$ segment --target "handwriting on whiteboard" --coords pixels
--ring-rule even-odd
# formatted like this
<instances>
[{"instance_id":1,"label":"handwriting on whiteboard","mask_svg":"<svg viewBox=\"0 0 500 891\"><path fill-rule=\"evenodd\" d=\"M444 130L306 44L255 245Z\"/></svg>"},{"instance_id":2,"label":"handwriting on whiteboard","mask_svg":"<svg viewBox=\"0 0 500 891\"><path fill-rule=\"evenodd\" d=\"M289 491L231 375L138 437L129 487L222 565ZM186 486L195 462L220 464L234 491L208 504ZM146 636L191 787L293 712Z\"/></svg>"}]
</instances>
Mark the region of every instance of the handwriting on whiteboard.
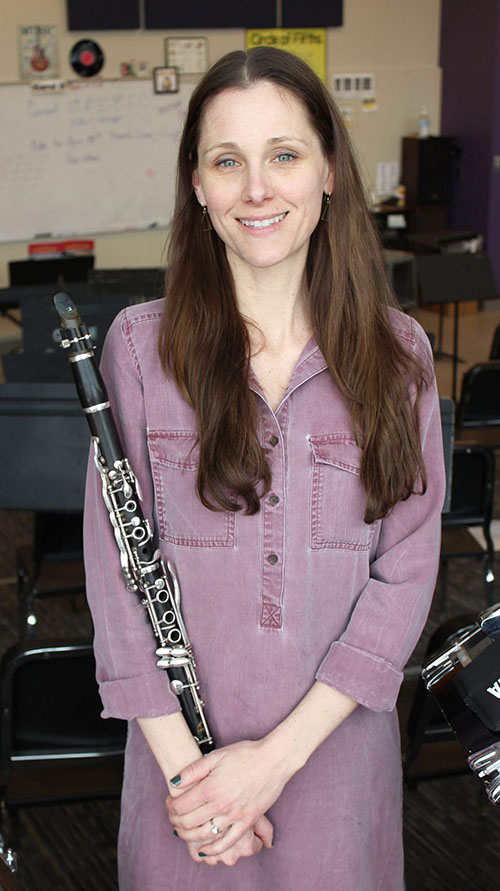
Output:
<instances>
[{"instance_id":1,"label":"handwriting on whiteboard","mask_svg":"<svg viewBox=\"0 0 500 891\"><path fill-rule=\"evenodd\" d=\"M154 93L149 80L132 82L93 82L78 84L58 94L33 94L25 84L0 88L0 113L2 121L0 140L0 240L29 239L41 231L57 235L69 235L143 227L168 225L173 205L177 147L192 87L182 86L180 92L170 96Z\"/></svg>"}]
</instances>

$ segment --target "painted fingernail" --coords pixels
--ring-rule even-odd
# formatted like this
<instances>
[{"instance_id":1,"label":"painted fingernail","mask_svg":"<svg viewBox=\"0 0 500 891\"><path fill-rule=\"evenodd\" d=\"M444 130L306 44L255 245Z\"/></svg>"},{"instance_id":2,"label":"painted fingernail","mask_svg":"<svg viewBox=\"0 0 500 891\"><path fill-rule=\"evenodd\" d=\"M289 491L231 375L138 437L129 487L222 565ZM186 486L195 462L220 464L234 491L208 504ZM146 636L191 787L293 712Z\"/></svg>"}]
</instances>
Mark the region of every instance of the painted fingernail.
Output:
<instances>
[{"instance_id":1,"label":"painted fingernail","mask_svg":"<svg viewBox=\"0 0 500 891\"><path fill-rule=\"evenodd\" d=\"M203 858L207 856L206 854L202 852L198 852L198 856L201 858Z\"/></svg>"},{"instance_id":2,"label":"painted fingernail","mask_svg":"<svg viewBox=\"0 0 500 891\"><path fill-rule=\"evenodd\" d=\"M181 780L181 776L179 775L175 775L170 781L171 785L175 786L176 787L180 784Z\"/></svg>"},{"instance_id":3,"label":"painted fingernail","mask_svg":"<svg viewBox=\"0 0 500 891\"><path fill-rule=\"evenodd\" d=\"M178 838L179 837L177 832L174 828L173 833L173 835Z\"/></svg>"}]
</instances>

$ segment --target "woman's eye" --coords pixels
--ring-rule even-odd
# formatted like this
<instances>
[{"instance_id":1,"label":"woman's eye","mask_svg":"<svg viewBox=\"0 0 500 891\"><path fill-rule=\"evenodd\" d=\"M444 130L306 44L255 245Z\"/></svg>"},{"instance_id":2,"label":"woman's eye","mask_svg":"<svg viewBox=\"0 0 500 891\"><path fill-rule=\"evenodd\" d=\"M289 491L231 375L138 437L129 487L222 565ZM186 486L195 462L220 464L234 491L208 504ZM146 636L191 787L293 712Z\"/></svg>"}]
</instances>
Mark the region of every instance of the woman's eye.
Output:
<instances>
[{"instance_id":1,"label":"woman's eye","mask_svg":"<svg viewBox=\"0 0 500 891\"><path fill-rule=\"evenodd\" d=\"M235 166L237 166L237 162L233 159L229 159L225 158L221 159L216 162L216 166L224 168L229 168Z\"/></svg>"},{"instance_id":2,"label":"woman's eye","mask_svg":"<svg viewBox=\"0 0 500 891\"><path fill-rule=\"evenodd\" d=\"M276 160L280 162L288 162L294 160L296 156L291 152L282 152L276 156Z\"/></svg>"}]
</instances>

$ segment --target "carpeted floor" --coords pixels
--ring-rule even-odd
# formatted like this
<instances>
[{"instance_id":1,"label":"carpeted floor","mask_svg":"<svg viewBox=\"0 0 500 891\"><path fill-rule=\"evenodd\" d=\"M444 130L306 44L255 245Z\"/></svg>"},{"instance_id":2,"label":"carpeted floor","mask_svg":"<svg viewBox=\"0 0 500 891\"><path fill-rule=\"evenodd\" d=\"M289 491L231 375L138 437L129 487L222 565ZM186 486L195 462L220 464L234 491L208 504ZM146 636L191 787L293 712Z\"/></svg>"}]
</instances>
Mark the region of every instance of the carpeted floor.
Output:
<instances>
[{"instance_id":1,"label":"carpeted floor","mask_svg":"<svg viewBox=\"0 0 500 891\"><path fill-rule=\"evenodd\" d=\"M500 887L500 810L487 803L480 784L472 774L423 782L414 790L406 790L404 808L407 891L493 891ZM19 860L19 878L27 891L116 891L116 840L119 818L119 800L31 807L20 810L17 852ZM2 606L0 618L0 652L17 639L17 621L14 554L17 546L31 543L31 515L0 512L0 594ZM92 633L89 614L82 599L65 596L39 601L37 636L78 636ZM480 566L472 561L462 560L450 565L448 616L477 611L486 607ZM423 636L409 664L418 666L431 632L441 621L436 601ZM403 731L412 688L412 680L403 685L399 705ZM496 576L500 579L500 558L498 554L496 561ZM495 516L500 516L498 483ZM456 743L456 752L461 756L460 747Z\"/></svg>"}]
</instances>

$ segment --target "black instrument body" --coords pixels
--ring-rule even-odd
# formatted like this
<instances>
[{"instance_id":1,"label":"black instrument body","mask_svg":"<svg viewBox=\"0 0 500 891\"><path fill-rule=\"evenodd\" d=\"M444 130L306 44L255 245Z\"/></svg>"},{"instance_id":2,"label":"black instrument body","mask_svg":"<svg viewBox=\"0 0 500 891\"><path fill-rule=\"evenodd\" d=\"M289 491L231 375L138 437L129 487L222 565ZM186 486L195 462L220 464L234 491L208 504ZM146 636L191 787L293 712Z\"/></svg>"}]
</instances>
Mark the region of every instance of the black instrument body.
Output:
<instances>
[{"instance_id":1,"label":"black instrument body","mask_svg":"<svg viewBox=\"0 0 500 891\"><path fill-rule=\"evenodd\" d=\"M445 646L427 660L422 670L422 676L428 690L433 693L444 715L466 752L469 766L484 783L488 799L495 804L500 804L500 603L479 614L477 622L461 629L449 639Z\"/></svg>"},{"instance_id":2,"label":"black instrument body","mask_svg":"<svg viewBox=\"0 0 500 891\"><path fill-rule=\"evenodd\" d=\"M163 562L159 550L154 546L151 526L142 511L139 485L125 455L112 414L105 386L94 358L91 339L86 327L81 321L74 303L66 294L57 294L54 299L61 325L61 346L67 351L81 405L89 425L94 445L95 461L102 479L103 495L120 553L121 565L129 590L135 591L148 611L159 646L157 650L158 666L167 670L171 688L178 697L185 720L202 753L206 754L216 746L206 720L203 702L200 697L193 651L182 618L180 606L180 588L172 566Z\"/></svg>"}]
</instances>

